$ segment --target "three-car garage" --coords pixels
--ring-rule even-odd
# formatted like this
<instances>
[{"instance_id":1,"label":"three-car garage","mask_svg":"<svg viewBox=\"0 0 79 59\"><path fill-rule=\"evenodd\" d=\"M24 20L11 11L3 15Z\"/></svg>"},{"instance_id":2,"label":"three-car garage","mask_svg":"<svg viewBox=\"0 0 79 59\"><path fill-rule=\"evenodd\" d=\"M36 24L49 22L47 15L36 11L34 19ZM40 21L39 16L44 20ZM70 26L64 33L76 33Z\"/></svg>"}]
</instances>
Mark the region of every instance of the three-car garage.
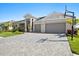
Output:
<instances>
[{"instance_id":1,"label":"three-car garage","mask_svg":"<svg viewBox=\"0 0 79 59\"><path fill-rule=\"evenodd\" d=\"M46 23L45 25L44 23L44 27L42 24L35 24L35 30L33 31L37 32L41 32L50 33L65 33L66 29L66 23ZM42 32L42 30L43 30L43 31Z\"/></svg>"}]
</instances>

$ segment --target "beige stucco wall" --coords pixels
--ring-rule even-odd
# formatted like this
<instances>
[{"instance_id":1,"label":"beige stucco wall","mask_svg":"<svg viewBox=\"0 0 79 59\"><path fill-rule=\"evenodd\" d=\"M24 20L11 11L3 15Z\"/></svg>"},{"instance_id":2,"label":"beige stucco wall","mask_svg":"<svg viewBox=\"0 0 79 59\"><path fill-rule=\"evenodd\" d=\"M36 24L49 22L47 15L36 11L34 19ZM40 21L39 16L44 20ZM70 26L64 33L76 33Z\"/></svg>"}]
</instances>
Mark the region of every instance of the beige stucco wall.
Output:
<instances>
[{"instance_id":1,"label":"beige stucco wall","mask_svg":"<svg viewBox=\"0 0 79 59\"><path fill-rule=\"evenodd\" d=\"M45 24L41 24L41 32L45 32Z\"/></svg>"},{"instance_id":2,"label":"beige stucco wall","mask_svg":"<svg viewBox=\"0 0 79 59\"><path fill-rule=\"evenodd\" d=\"M41 32L41 24L35 24L34 27L35 28L34 32Z\"/></svg>"}]
</instances>

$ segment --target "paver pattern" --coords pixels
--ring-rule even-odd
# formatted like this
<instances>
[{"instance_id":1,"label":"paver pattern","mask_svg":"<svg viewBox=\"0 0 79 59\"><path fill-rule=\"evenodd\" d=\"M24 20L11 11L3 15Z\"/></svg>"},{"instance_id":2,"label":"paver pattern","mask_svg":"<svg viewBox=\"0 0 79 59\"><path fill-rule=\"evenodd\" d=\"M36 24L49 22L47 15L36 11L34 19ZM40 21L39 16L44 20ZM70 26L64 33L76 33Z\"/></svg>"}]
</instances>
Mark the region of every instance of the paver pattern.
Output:
<instances>
[{"instance_id":1,"label":"paver pattern","mask_svg":"<svg viewBox=\"0 0 79 59\"><path fill-rule=\"evenodd\" d=\"M0 38L0 55L5 56L72 56L71 50L70 49L69 44L65 35L66 34L53 34L39 33L24 33L24 34L13 36L5 38Z\"/></svg>"}]
</instances>

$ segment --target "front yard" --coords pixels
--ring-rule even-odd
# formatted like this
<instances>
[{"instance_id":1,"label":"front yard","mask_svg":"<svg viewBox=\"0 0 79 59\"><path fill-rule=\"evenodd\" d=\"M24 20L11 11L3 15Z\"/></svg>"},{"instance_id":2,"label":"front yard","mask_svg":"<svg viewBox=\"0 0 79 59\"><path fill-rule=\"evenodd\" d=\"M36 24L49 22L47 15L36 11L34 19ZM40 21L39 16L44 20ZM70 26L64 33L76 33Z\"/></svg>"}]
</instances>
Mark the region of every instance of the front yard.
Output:
<instances>
[{"instance_id":1,"label":"front yard","mask_svg":"<svg viewBox=\"0 0 79 59\"><path fill-rule=\"evenodd\" d=\"M68 36L68 38L71 49L72 52L76 54L79 54L79 35L76 36L75 35L72 41L70 36Z\"/></svg>"},{"instance_id":2,"label":"front yard","mask_svg":"<svg viewBox=\"0 0 79 59\"><path fill-rule=\"evenodd\" d=\"M5 37L12 36L24 33L22 32L17 31L15 32L0 32L0 37Z\"/></svg>"}]
</instances>

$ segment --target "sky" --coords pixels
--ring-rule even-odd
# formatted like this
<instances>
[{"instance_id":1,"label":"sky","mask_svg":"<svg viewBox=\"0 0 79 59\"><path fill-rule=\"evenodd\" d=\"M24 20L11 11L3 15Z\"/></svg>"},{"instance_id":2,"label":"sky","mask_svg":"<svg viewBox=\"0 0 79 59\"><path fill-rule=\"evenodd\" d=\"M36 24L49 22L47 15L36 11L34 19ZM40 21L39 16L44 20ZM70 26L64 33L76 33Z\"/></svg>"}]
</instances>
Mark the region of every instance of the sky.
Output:
<instances>
[{"instance_id":1,"label":"sky","mask_svg":"<svg viewBox=\"0 0 79 59\"><path fill-rule=\"evenodd\" d=\"M65 5L66 5L68 10L75 12L75 15L78 19L79 15L79 4L75 3L0 3L0 22L3 22L13 20L17 21L18 20L22 20L25 18L23 16L27 14L31 14L36 17L46 16L47 15L54 12L59 12L64 13L65 9Z\"/></svg>"}]
</instances>

